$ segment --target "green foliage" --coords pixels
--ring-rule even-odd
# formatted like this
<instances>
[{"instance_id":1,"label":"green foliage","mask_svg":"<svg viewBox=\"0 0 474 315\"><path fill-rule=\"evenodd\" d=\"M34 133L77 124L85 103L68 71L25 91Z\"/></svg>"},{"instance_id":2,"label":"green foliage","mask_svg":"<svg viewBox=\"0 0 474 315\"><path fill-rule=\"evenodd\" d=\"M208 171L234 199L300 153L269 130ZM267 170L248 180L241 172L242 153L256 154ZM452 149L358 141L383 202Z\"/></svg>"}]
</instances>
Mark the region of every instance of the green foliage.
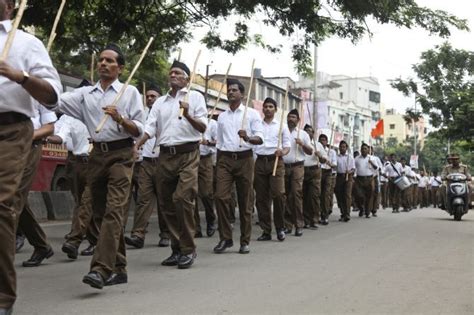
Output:
<instances>
[{"instance_id":1,"label":"green foliage","mask_svg":"<svg viewBox=\"0 0 474 315\"><path fill-rule=\"evenodd\" d=\"M179 43L192 37L193 28L197 26L207 26L209 30L202 41L208 48L221 48L231 53L235 53L253 43L265 48L271 52L279 52L281 43L273 43L273 39L267 38L268 43L263 40L263 35L253 32L248 27L250 19L262 17L263 24L276 27L282 35L294 40L292 44L292 54L298 73L311 74L311 47L332 36L336 36L356 42L365 35L370 33L366 20L373 17L380 24L391 23L401 27L421 27L430 33L445 37L449 36L451 27L467 30L467 22L443 11L435 11L418 6L414 0L375 0L371 1L353 0L299 1L271 0L252 1L244 0L198 0L194 1L174 0L87 0L83 1L68 1L57 31L57 38L54 46L56 63L67 68L84 72L93 51L97 53L106 42L116 42L123 46L129 56L139 55L151 35L156 37L150 51L151 58L146 59L138 77L152 77L162 74L165 69L153 69L153 62L164 55ZM30 0L28 8L25 13L23 24L29 26L35 26L39 33L49 35L60 0ZM234 24L234 39L221 39L219 22L233 16L237 16L241 19Z\"/></svg>"},{"instance_id":2,"label":"green foliage","mask_svg":"<svg viewBox=\"0 0 474 315\"><path fill-rule=\"evenodd\" d=\"M448 42L422 53L420 63L413 66L419 82L411 78L405 80L398 78L392 82L392 86L406 95L415 94L418 102L422 108L422 112L429 116L431 124L436 128L440 128L445 137L455 140L465 140L470 149L474 149L474 52L453 48Z\"/></svg>"}]
</instances>

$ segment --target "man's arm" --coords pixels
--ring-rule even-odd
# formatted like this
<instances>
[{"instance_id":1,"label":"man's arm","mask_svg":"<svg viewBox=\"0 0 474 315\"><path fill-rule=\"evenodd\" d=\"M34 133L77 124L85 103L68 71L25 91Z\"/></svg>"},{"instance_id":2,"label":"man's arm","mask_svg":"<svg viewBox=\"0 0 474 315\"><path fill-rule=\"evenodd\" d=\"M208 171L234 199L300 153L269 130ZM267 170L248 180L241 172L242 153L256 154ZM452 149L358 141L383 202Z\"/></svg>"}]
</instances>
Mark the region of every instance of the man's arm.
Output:
<instances>
[{"instance_id":1,"label":"man's arm","mask_svg":"<svg viewBox=\"0 0 474 315\"><path fill-rule=\"evenodd\" d=\"M49 123L42 126L38 129L34 130L33 136L33 140L39 140L47 137L53 134L54 130L54 125L53 123Z\"/></svg>"}]
</instances>

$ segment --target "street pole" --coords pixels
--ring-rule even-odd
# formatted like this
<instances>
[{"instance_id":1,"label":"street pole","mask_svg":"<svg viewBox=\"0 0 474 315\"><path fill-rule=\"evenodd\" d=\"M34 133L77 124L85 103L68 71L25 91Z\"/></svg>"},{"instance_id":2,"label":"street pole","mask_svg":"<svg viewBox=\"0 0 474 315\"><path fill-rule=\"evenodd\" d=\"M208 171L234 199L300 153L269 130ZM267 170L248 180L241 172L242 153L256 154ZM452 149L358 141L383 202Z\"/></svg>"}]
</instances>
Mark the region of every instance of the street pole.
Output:
<instances>
[{"instance_id":1,"label":"street pole","mask_svg":"<svg viewBox=\"0 0 474 315\"><path fill-rule=\"evenodd\" d=\"M208 98L208 89L209 73L209 69L210 65L208 63L206 66L205 87L205 91L204 96L206 104L207 106Z\"/></svg>"},{"instance_id":2,"label":"street pole","mask_svg":"<svg viewBox=\"0 0 474 315\"><path fill-rule=\"evenodd\" d=\"M313 86L314 84L313 103L313 122L314 124L313 129L316 134L318 130L317 111L317 64L318 54L317 50L317 46L315 43L314 48L314 79Z\"/></svg>"},{"instance_id":3,"label":"street pole","mask_svg":"<svg viewBox=\"0 0 474 315\"><path fill-rule=\"evenodd\" d=\"M414 142L414 154L416 157L417 151L417 129L415 124L416 122L416 116L417 110L416 103L416 93L415 96L414 113L415 117L413 117L413 124Z\"/></svg>"}]
</instances>

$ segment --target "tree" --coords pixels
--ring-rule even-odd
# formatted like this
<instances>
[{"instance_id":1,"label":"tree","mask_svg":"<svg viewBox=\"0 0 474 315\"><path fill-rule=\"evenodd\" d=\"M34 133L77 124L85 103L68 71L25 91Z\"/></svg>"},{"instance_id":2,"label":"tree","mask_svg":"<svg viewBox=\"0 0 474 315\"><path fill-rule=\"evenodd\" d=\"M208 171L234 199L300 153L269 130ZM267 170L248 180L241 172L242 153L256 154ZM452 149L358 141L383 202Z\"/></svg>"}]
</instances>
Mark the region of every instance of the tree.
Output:
<instances>
[{"instance_id":1,"label":"tree","mask_svg":"<svg viewBox=\"0 0 474 315\"><path fill-rule=\"evenodd\" d=\"M407 95L415 94L416 100L421 105L423 113L429 116L431 125L436 128L440 128L440 132L444 134L444 138L449 138L454 141L464 139L470 147L474 149L474 52L453 48L449 43L445 43L421 54L421 63L412 66L418 81L412 78L404 79L398 78L392 82L392 86Z\"/></svg>"},{"instance_id":2,"label":"tree","mask_svg":"<svg viewBox=\"0 0 474 315\"><path fill-rule=\"evenodd\" d=\"M328 37L338 36L355 42L370 32L367 20L372 19L381 24L391 23L401 27L421 27L430 33L445 37L449 36L451 27L468 30L466 20L460 19L443 11L430 9L418 6L414 0L382 0L364 1L360 0L318 1L303 0L297 1L275 0L250 1L242 0L198 0L194 1L174 0L90 0L86 1L68 1L64 15L59 25L55 47L61 62L65 59L76 65L84 64L84 60L89 60L91 53L98 50L107 42L118 42L125 46L130 55L137 55L145 45L150 35L156 37L150 53L167 52L181 42L190 38L195 26L207 26L209 31L202 41L208 48L221 48L231 53L235 53L253 43L276 53L279 49L279 43L266 44L263 34L252 33L248 26L250 19L263 16L263 23L277 28L281 34L289 38L298 36L300 40L292 45L292 52L298 73L309 74L312 63L310 49L313 44L318 44ZM52 19L59 6L59 0L30 0L28 8L25 13L24 24L38 28L41 34L49 34L52 26ZM237 16L240 20L234 24L235 39L224 39L219 35L221 22L232 16ZM148 70L152 59L145 61L144 68Z\"/></svg>"}]
</instances>

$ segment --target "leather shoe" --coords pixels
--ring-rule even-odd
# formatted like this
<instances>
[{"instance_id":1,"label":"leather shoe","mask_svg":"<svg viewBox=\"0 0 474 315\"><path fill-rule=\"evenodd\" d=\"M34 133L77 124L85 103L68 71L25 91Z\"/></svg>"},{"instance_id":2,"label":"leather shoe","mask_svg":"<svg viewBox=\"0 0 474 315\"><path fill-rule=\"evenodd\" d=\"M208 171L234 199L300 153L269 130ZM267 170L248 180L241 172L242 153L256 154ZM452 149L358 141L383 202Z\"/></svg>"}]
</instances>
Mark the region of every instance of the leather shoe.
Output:
<instances>
[{"instance_id":1,"label":"leather shoe","mask_svg":"<svg viewBox=\"0 0 474 315\"><path fill-rule=\"evenodd\" d=\"M299 237L303 235L303 231L302 228L296 228L295 231L295 236Z\"/></svg>"},{"instance_id":2,"label":"leather shoe","mask_svg":"<svg viewBox=\"0 0 474 315\"><path fill-rule=\"evenodd\" d=\"M346 217L342 220L344 220L344 222L346 222L350 221L350 217Z\"/></svg>"},{"instance_id":3,"label":"leather shoe","mask_svg":"<svg viewBox=\"0 0 474 315\"><path fill-rule=\"evenodd\" d=\"M248 254L250 251L249 246L247 244L243 244L240 246L239 253L242 254Z\"/></svg>"},{"instance_id":4,"label":"leather shoe","mask_svg":"<svg viewBox=\"0 0 474 315\"><path fill-rule=\"evenodd\" d=\"M311 226L309 224L305 224L303 227L305 229L307 229Z\"/></svg>"},{"instance_id":5,"label":"leather shoe","mask_svg":"<svg viewBox=\"0 0 474 315\"><path fill-rule=\"evenodd\" d=\"M365 214L364 213L363 211L359 211L359 217L361 217Z\"/></svg>"},{"instance_id":6,"label":"leather shoe","mask_svg":"<svg viewBox=\"0 0 474 315\"><path fill-rule=\"evenodd\" d=\"M286 236L284 230L285 229L278 229L277 232L277 239L280 241L284 241Z\"/></svg>"},{"instance_id":7,"label":"leather shoe","mask_svg":"<svg viewBox=\"0 0 474 315\"><path fill-rule=\"evenodd\" d=\"M25 236L22 234L17 234L16 237L16 252L19 252L22 247L24 246L25 240Z\"/></svg>"},{"instance_id":8,"label":"leather shoe","mask_svg":"<svg viewBox=\"0 0 474 315\"><path fill-rule=\"evenodd\" d=\"M365 216L366 218L370 218L370 214L366 214Z\"/></svg>"},{"instance_id":9,"label":"leather shoe","mask_svg":"<svg viewBox=\"0 0 474 315\"><path fill-rule=\"evenodd\" d=\"M12 313L12 309L14 308L10 307L9 309L1 308L0 309L0 315L11 315Z\"/></svg>"},{"instance_id":10,"label":"leather shoe","mask_svg":"<svg viewBox=\"0 0 474 315\"><path fill-rule=\"evenodd\" d=\"M40 265L44 259L48 259L55 254L51 247L49 249L45 250L39 250L35 249L32 255L29 260L23 262L23 266L26 267L35 267Z\"/></svg>"},{"instance_id":11,"label":"leather shoe","mask_svg":"<svg viewBox=\"0 0 474 315\"><path fill-rule=\"evenodd\" d=\"M83 283L87 284L94 288L98 289L102 289L104 285L104 280L101 274L95 271L92 271L83 277Z\"/></svg>"},{"instance_id":12,"label":"leather shoe","mask_svg":"<svg viewBox=\"0 0 474 315\"><path fill-rule=\"evenodd\" d=\"M192 253L185 255L181 255L178 260L178 269L186 269L192 266L194 261L194 260L197 256L196 252L192 252Z\"/></svg>"},{"instance_id":13,"label":"leather shoe","mask_svg":"<svg viewBox=\"0 0 474 315\"><path fill-rule=\"evenodd\" d=\"M272 239L271 235L266 233L264 233L259 237L258 236L257 241L268 241Z\"/></svg>"},{"instance_id":14,"label":"leather shoe","mask_svg":"<svg viewBox=\"0 0 474 315\"><path fill-rule=\"evenodd\" d=\"M126 236L124 237L125 241L126 244L134 247L138 249L143 248L144 244L144 239L141 238L135 235L131 235L130 237Z\"/></svg>"},{"instance_id":15,"label":"leather shoe","mask_svg":"<svg viewBox=\"0 0 474 315\"><path fill-rule=\"evenodd\" d=\"M92 256L94 254L95 248L97 246L90 244L89 245L86 249L85 249L80 252L80 255L83 256Z\"/></svg>"},{"instance_id":16,"label":"leather shoe","mask_svg":"<svg viewBox=\"0 0 474 315\"><path fill-rule=\"evenodd\" d=\"M206 233L208 237L212 237L215 234L216 228L214 224L207 224L207 228Z\"/></svg>"},{"instance_id":17,"label":"leather shoe","mask_svg":"<svg viewBox=\"0 0 474 315\"><path fill-rule=\"evenodd\" d=\"M171 255L169 257L162 261L161 265L166 266L174 266L178 265L178 261L181 253L173 251Z\"/></svg>"},{"instance_id":18,"label":"leather shoe","mask_svg":"<svg viewBox=\"0 0 474 315\"><path fill-rule=\"evenodd\" d=\"M286 234L291 234L292 233L292 229L284 228L285 235Z\"/></svg>"},{"instance_id":19,"label":"leather shoe","mask_svg":"<svg viewBox=\"0 0 474 315\"><path fill-rule=\"evenodd\" d=\"M232 247L233 245L233 240L221 240L214 248L214 253L222 253L228 248Z\"/></svg>"},{"instance_id":20,"label":"leather shoe","mask_svg":"<svg viewBox=\"0 0 474 315\"><path fill-rule=\"evenodd\" d=\"M309 228L311 230L317 230L319 227L315 224L311 224Z\"/></svg>"},{"instance_id":21,"label":"leather shoe","mask_svg":"<svg viewBox=\"0 0 474 315\"><path fill-rule=\"evenodd\" d=\"M373 217L377 217L377 214L375 213L372 214Z\"/></svg>"},{"instance_id":22,"label":"leather shoe","mask_svg":"<svg viewBox=\"0 0 474 315\"><path fill-rule=\"evenodd\" d=\"M167 238L162 238L159 240L158 247L169 247L170 243L170 240Z\"/></svg>"},{"instance_id":23,"label":"leather shoe","mask_svg":"<svg viewBox=\"0 0 474 315\"><path fill-rule=\"evenodd\" d=\"M78 255L78 248L72 244L65 242L62 246L62 251L67 254L67 257L71 259L77 259Z\"/></svg>"},{"instance_id":24,"label":"leather shoe","mask_svg":"<svg viewBox=\"0 0 474 315\"><path fill-rule=\"evenodd\" d=\"M202 232L201 231L197 231L194 236L196 238L202 238L203 236Z\"/></svg>"},{"instance_id":25,"label":"leather shoe","mask_svg":"<svg viewBox=\"0 0 474 315\"><path fill-rule=\"evenodd\" d=\"M321 223L323 225L328 225L329 222L328 219L323 219Z\"/></svg>"},{"instance_id":26,"label":"leather shoe","mask_svg":"<svg viewBox=\"0 0 474 315\"><path fill-rule=\"evenodd\" d=\"M105 286L109 286L127 283L128 281L128 277L127 273L112 273L109 278L105 280L104 285Z\"/></svg>"}]
</instances>

